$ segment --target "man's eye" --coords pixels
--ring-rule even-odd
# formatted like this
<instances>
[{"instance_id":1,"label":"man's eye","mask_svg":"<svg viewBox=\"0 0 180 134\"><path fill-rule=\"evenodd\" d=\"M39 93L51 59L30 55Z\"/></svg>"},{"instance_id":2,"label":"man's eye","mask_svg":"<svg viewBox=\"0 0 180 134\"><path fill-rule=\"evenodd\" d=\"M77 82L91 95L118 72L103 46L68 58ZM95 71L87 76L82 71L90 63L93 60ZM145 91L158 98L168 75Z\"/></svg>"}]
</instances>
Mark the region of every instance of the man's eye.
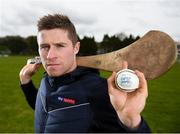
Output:
<instances>
[{"instance_id":1,"label":"man's eye","mask_svg":"<svg viewBox=\"0 0 180 134\"><path fill-rule=\"evenodd\" d=\"M39 48L44 49L49 49L49 46L42 46Z\"/></svg>"},{"instance_id":2,"label":"man's eye","mask_svg":"<svg viewBox=\"0 0 180 134\"><path fill-rule=\"evenodd\" d=\"M56 45L56 47L61 48L61 47L65 47L65 46L61 44L57 44L59 45Z\"/></svg>"}]
</instances>

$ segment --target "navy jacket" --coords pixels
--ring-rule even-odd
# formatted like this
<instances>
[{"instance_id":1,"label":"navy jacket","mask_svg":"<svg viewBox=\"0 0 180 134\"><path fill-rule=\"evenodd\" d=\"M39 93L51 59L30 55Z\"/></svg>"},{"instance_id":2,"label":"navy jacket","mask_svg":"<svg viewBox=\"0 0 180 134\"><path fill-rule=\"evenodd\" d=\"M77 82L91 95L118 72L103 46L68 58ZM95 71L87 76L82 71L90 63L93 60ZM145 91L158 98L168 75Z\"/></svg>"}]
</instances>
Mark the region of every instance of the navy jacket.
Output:
<instances>
[{"instance_id":1,"label":"navy jacket","mask_svg":"<svg viewBox=\"0 0 180 134\"><path fill-rule=\"evenodd\" d=\"M55 132L150 132L149 128L145 121L142 119L139 127L133 130L128 128L122 124L119 120L115 111L111 105L107 87L107 80L100 77L96 70L85 68L78 68L72 72L59 77L54 78L50 77L46 74L43 78L39 89L37 93L34 86L33 86L32 82L21 86L25 94L27 100L31 107L34 108L34 104L36 99L35 111L35 132L44 132L48 133ZM36 98L36 92L38 97Z\"/></svg>"}]
</instances>

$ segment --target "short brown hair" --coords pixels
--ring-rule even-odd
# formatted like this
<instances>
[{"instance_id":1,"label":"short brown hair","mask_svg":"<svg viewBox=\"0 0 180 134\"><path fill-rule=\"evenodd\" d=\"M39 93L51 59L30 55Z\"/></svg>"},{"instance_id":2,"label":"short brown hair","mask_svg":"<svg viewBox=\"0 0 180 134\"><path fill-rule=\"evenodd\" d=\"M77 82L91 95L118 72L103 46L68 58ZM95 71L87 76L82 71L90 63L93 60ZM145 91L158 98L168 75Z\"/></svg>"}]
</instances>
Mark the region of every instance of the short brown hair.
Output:
<instances>
[{"instance_id":1,"label":"short brown hair","mask_svg":"<svg viewBox=\"0 0 180 134\"><path fill-rule=\"evenodd\" d=\"M73 44L76 44L78 40L78 39L75 27L74 26L74 25L67 16L60 14L56 14L52 15L48 15L43 17L39 19L37 26L38 27L38 31L44 30L48 30L56 28L61 28L59 29L67 30L68 32L68 36L70 40L71 40Z\"/></svg>"}]
</instances>

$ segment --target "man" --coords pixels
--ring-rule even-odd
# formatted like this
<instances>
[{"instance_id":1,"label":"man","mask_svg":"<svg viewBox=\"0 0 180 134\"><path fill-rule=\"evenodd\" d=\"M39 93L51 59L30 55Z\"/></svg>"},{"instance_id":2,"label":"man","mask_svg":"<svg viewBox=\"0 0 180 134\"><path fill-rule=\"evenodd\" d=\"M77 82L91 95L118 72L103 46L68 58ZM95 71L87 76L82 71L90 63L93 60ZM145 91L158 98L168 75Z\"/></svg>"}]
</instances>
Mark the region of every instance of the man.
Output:
<instances>
[{"instance_id":1,"label":"man","mask_svg":"<svg viewBox=\"0 0 180 134\"><path fill-rule=\"evenodd\" d=\"M138 89L130 94L119 90L114 86L115 73L107 80L100 77L97 71L93 69L78 67L76 61L76 56L80 47L80 42L78 42L76 31L74 26L67 16L56 14L42 17L38 22L38 32L37 39L39 50L39 54L41 58L43 66L46 71L40 85L38 93L32 82L31 78L37 71L41 64L28 64L23 67L19 75L22 89L30 106L35 110L35 132L41 133L58 132L150 132L150 129L140 114L144 108L148 94L146 81L143 74L137 70L136 73L140 81L140 85ZM124 61L124 68L128 67L127 63Z\"/></svg>"}]
</instances>

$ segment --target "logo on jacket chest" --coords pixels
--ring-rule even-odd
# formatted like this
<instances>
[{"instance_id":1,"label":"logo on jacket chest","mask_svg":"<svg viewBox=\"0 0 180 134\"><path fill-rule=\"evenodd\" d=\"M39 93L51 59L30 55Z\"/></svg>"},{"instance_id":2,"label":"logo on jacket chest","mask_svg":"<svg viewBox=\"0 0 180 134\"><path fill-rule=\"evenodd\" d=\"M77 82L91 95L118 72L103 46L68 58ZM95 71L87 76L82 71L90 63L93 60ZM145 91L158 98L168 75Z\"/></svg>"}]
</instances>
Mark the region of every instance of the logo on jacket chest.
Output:
<instances>
[{"instance_id":1,"label":"logo on jacket chest","mask_svg":"<svg viewBox=\"0 0 180 134\"><path fill-rule=\"evenodd\" d=\"M76 104L76 101L75 100L70 98L62 97L59 96L58 99L59 101L70 104Z\"/></svg>"}]
</instances>

